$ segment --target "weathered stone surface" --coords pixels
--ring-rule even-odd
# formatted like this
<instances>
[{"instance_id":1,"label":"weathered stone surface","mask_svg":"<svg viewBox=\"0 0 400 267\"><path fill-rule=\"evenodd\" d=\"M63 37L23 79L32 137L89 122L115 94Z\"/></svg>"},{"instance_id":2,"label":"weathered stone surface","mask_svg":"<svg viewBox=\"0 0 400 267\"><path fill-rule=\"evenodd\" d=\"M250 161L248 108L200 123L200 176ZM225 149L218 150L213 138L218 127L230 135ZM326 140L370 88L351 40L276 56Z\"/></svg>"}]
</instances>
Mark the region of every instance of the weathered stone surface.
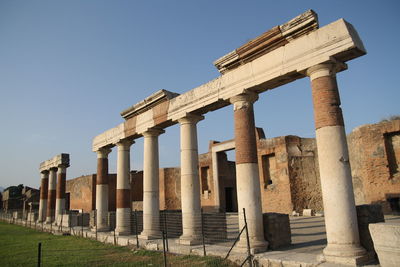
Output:
<instances>
[{"instance_id":1,"label":"weathered stone surface","mask_svg":"<svg viewBox=\"0 0 400 267\"><path fill-rule=\"evenodd\" d=\"M384 214L387 214L400 212L400 205L399 201L400 195L400 173L393 170L399 166L400 158L400 142L396 142L396 138L400 139L400 119L378 123L360 126L353 130L348 136L349 150L356 204L359 205L373 203L381 204L383 209Z\"/></svg>"},{"instance_id":2,"label":"weathered stone surface","mask_svg":"<svg viewBox=\"0 0 400 267\"><path fill-rule=\"evenodd\" d=\"M291 233L289 217L287 214L273 213L263 213L264 235L265 239L268 241L270 249L276 249L280 247L287 246L291 245Z\"/></svg>"},{"instance_id":3,"label":"weathered stone surface","mask_svg":"<svg viewBox=\"0 0 400 267\"><path fill-rule=\"evenodd\" d=\"M64 165L65 167L69 167L70 161L69 154L65 153L63 153L53 157L52 159L45 161L41 163L39 168L40 172L48 170L52 168L56 168L60 165Z\"/></svg>"},{"instance_id":4,"label":"weathered stone surface","mask_svg":"<svg viewBox=\"0 0 400 267\"><path fill-rule=\"evenodd\" d=\"M369 228L372 238L374 245L375 251L377 252L380 264L383 267L396 267L400 266L400 224L390 223L377 223L375 224L370 224Z\"/></svg>"},{"instance_id":5,"label":"weathered stone surface","mask_svg":"<svg viewBox=\"0 0 400 267\"><path fill-rule=\"evenodd\" d=\"M381 205L362 205L356 206L357 214L357 218L360 237L360 244L368 251L375 253L373 243L369 229L369 224L374 223L384 222L385 221Z\"/></svg>"}]
</instances>

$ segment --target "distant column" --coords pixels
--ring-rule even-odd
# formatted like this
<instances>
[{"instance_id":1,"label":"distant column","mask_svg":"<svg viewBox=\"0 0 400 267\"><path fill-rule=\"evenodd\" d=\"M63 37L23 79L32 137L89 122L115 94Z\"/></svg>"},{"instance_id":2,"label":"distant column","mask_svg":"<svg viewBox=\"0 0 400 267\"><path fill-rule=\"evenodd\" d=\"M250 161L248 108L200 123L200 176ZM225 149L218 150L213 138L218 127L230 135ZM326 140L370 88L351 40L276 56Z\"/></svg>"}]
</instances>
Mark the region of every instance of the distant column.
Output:
<instances>
[{"instance_id":1,"label":"distant column","mask_svg":"<svg viewBox=\"0 0 400 267\"><path fill-rule=\"evenodd\" d=\"M46 223L52 223L54 220L55 214L56 194L56 174L57 168L51 168L49 172L48 192L47 208L46 219Z\"/></svg>"},{"instance_id":2,"label":"distant column","mask_svg":"<svg viewBox=\"0 0 400 267\"><path fill-rule=\"evenodd\" d=\"M336 261L345 257L356 258L365 254L365 250L360 246L357 219L348 150L347 142L345 133L343 116L340 106L340 98L335 73L335 64L320 64L308 69L307 74L311 80L317 143L322 194L324 207L325 221L328 245L323 252L327 260L331 260Z\"/></svg>"},{"instance_id":3,"label":"distant column","mask_svg":"<svg viewBox=\"0 0 400 267\"><path fill-rule=\"evenodd\" d=\"M189 114L185 117L178 120L180 124L181 144L181 194L182 216L182 227L183 233L180 239L180 244L191 245L198 244L201 239L201 215L200 192L200 186L198 170L198 151L197 132L196 123L205 118L201 116Z\"/></svg>"},{"instance_id":4,"label":"distant column","mask_svg":"<svg viewBox=\"0 0 400 267\"><path fill-rule=\"evenodd\" d=\"M97 166L96 189L96 217L97 231L109 231L108 218L108 213L109 189L108 182L109 184L108 174L109 176L108 169L108 155L112 150L109 148L100 148L97 152Z\"/></svg>"},{"instance_id":5,"label":"distant column","mask_svg":"<svg viewBox=\"0 0 400 267\"><path fill-rule=\"evenodd\" d=\"M48 188L49 172L47 171L42 171L41 174L41 183L40 194L39 211L38 222L44 222L46 219L47 202L48 194Z\"/></svg>"},{"instance_id":6,"label":"distant column","mask_svg":"<svg viewBox=\"0 0 400 267\"><path fill-rule=\"evenodd\" d=\"M55 214L56 222L57 224L61 222L61 217L62 215L65 210L65 200L66 180L66 169L67 167L63 165L59 165L58 167L57 174L57 183L56 188L57 186L56 195L56 201Z\"/></svg>"},{"instance_id":7,"label":"distant column","mask_svg":"<svg viewBox=\"0 0 400 267\"><path fill-rule=\"evenodd\" d=\"M143 189L143 231L139 237L143 239L152 239L161 238L159 214L159 159L158 136L165 132L161 129L151 129L143 133L144 140L144 144Z\"/></svg>"},{"instance_id":8,"label":"distant column","mask_svg":"<svg viewBox=\"0 0 400 267\"><path fill-rule=\"evenodd\" d=\"M130 147L134 142L128 139L124 139L117 143L118 152L117 161L117 175L116 198L116 227L115 232L119 235L129 235L131 232L131 208L130 187L131 189L130 180Z\"/></svg>"},{"instance_id":9,"label":"distant column","mask_svg":"<svg viewBox=\"0 0 400 267\"><path fill-rule=\"evenodd\" d=\"M233 104L234 110L235 147L236 157L236 172L237 194L239 218L239 226L241 230L244 225L243 207L245 210L251 248L257 251L265 251L268 245L264 238L262 209L261 202L261 195L258 165L254 115L253 104L259 97L256 93L249 93L238 95L229 100ZM242 235L238 245L240 247L247 247L246 235Z\"/></svg>"}]
</instances>

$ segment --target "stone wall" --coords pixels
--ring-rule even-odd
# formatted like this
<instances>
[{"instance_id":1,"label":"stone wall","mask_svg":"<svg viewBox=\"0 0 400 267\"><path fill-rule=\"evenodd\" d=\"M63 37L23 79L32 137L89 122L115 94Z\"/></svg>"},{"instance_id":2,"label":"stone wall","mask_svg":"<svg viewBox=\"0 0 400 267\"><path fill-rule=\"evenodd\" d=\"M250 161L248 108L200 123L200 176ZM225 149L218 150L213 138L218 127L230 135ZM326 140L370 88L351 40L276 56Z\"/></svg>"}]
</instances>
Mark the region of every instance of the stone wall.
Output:
<instances>
[{"instance_id":1,"label":"stone wall","mask_svg":"<svg viewBox=\"0 0 400 267\"><path fill-rule=\"evenodd\" d=\"M78 210L83 209L84 212L90 212L93 208L95 204L95 197L93 197L95 192L96 174L91 174L93 175L88 175L69 180L66 181L66 192L70 194L70 205L69 210Z\"/></svg>"},{"instance_id":2,"label":"stone wall","mask_svg":"<svg viewBox=\"0 0 400 267\"><path fill-rule=\"evenodd\" d=\"M376 124L364 125L354 129L348 137L350 160L352 171L354 191L357 205L366 204L382 204L384 214L395 212L399 208L400 186L400 170L399 166L400 156L400 120L393 120Z\"/></svg>"},{"instance_id":3,"label":"stone wall","mask_svg":"<svg viewBox=\"0 0 400 267\"><path fill-rule=\"evenodd\" d=\"M160 210L177 210L181 209L181 193L180 174L180 168L162 168L159 173L160 177Z\"/></svg>"}]
</instances>

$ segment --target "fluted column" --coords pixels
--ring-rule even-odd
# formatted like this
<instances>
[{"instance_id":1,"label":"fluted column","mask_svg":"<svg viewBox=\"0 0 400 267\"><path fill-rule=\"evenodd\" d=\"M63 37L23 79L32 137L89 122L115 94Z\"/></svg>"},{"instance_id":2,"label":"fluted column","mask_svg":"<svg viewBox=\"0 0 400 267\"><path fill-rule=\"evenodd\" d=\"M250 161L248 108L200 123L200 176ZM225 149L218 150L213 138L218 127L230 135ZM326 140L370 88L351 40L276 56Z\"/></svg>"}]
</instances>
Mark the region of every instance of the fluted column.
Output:
<instances>
[{"instance_id":1,"label":"fluted column","mask_svg":"<svg viewBox=\"0 0 400 267\"><path fill-rule=\"evenodd\" d=\"M245 209L251 248L256 251L266 250L268 243L264 240L262 208L261 203L261 196L258 166L255 126L253 104L258 98L257 94L251 92L239 95L229 99L234 108L234 120L236 164L236 172L237 194L239 218L239 226L241 230L244 225L243 207ZM246 247L246 235L242 235L238 245L240 247Z\"/></svg>"},{"instance_id":2,"label":"fluted column","mask_svg":"<svg viewBox=\"0 0 400 267\"><path fill-rule=\"evenodd\" d=\"M49 172L48 192L47 206L46 219L46 223L52 223L54 220L55 214L56 194L56 174L57 168L51 168Z\"/></svg>"},{"instance_id":3,"label":"fluted column","mask_svg":"<svg viewBox=\"0 0 400 267\"><path fill-rule=\"evenodd\" d=\"M201 215L200 192L200 186L198 170L198 154L197 131L196 123L205 118L202 116L188 114L187 116L178 120L180 124L181 144L181 195L182 217L182 223L183 233L179 240L181 244L191 245L198 244L201 239Z\"/></svg>"},{"instance_id":4,"label":"fluted column","mask_svg":"<svg viewBox=\"0 0 400 267\"><path fill-rule=\"evenodd\" d=\"M109 189L108 185L109 181L108 176L108 155L112 150L109 148L100 148L97 152L97 165L96 188L96 217L97 231L109 231L108 218L108 213Z\"/></svg>"},{"instance_id":5,"label":"fluted column","mask_svg":"<svg viewBox=\"0 0 400 267\"><path fill-rule=\"evenodd\" d=\"M39 209L38 222L44 222L46 219L47 202L48 194L48 184L49 172L47 171L42 171L41 174L41 183L40 194Z\"/></svg>"},{"instance_id":6,"label":"fluted column","mask_svg":"<svg viewBox=\"0 0 400 267\"><path fill-rule=\"evenodd\" d=\"M67 167L63 165L59 165L57 171L57 182L56 199L55 216L57 225L61 221L61 217L63 213L65 210L65 199L66 179L66 169Z\"/></svg>"},{"instance_id":7,"label":"fluted column","mask_svg":"<svg viewBox=\"0 0 400 267\"><path fill-rule=\"evenodd\" d=\"M130 180L130 147L134 142L128 139L124 139L117 143L118 152L117 161L117 174L116 197L116 227L115 232L119 235L129 235L131 232L131 208L130 187L131 189Z\"/></svg>"},{"instance_id":8,"label":"fluted column","mask_svg":"<svg viewBox=\"0 0 400 267\"><path fill-rule=\"evenodd\" d=\"M340 105L340 98L335 73L335 64L320 64L308 69L307 74L311 80L317 143L322 194L324 207L325 221L328 245L323 251L325 258L329 261L343 262L343 258L356 258L365 254L365 250L360 245L356 211L347 143L342 112Z\"/></svg>"},{"instance_id":9,"label":"fluted column","mask_svg":"<svg viewBox=\"0 0 400 267\"><path fill-rule=\"evenodd\" d=\"M152 239L161 238L159 211L159 159L158 136L165 132L161 129L150 129L143 134L144 140L144 162L143 171L144 169L143 178L143 230L140 236L143 239Z\"/></svg>"}]
</instances>

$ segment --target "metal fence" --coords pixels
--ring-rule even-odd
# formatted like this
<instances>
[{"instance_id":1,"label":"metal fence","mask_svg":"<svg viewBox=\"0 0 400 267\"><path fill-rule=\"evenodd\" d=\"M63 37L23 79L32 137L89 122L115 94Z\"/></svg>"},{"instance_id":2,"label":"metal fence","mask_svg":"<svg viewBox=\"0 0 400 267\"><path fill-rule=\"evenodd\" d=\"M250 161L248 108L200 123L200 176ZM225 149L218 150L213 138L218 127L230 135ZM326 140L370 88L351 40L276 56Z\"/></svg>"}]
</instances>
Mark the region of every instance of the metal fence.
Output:
<instances>
[{"instance_id":1,"label":"metal fence","mask_svg":"<svg viewBox=\"0 0 400 267\"><path fill-rule=\"evenodd\" d=\"M158 228L162 234L150 240L143 239L141 236L143 229L143 212L135 210L130 212L130 214L120 217L125 218L123 224L129 226L126 232L121 235L116 231L116 216L115 212L108 212L102 219L107 224L107 229L99 229L97 223L97 218L98 214L96 210L89 213L84 213L65 211L54 223L48 224L36 221L38 215L20 216L18 211L12 211L5 213L0 213L0 219L7 222L21 225L35 229L39 231L56 233L64 235L72 235L95 239L99 241L116 245L127 245L135 249L144 248L149 248L150 244L154 246L149 249L163 251L164 255L168 252L179 253L182 249L180 238L183 232L182 219L182 212L178 210L165 210L161 211L156 218L150 218L152 222L158 223ZM250 248L250 241L248 235L245 209L238 213L227 213L205 212L202 210L200 214L191 217L191 222L197 235L191 248L197 249L197 255L215 255L215 251L218 246L219 256L224 256L228 260L233 248L241 246L242 255L247 255L241 266L247 264L252 267L253 257ZM43 251L41 257L47 258L47 256L56 257L57 250L48 249ZM78 254L85 253L83 249L79 251L71 251L69 255L74 255L80 258ZM239 229L239 216L244 222L243 228ZM127 240L124 244L121 240ZM167 262L167 255L164 260Z\"/></svg>"}]
</instances>

